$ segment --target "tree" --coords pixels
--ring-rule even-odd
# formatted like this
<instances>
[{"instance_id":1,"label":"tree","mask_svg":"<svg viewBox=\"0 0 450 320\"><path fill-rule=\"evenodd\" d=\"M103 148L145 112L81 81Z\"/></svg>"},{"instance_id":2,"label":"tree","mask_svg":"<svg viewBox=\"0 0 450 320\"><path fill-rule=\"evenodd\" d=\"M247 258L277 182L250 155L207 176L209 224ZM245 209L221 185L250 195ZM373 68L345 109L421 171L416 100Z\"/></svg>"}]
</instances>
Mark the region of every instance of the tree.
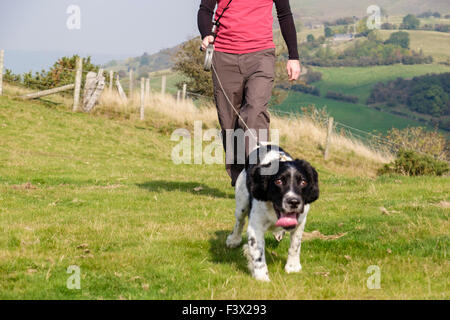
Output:
<instances>
[{"instance_id":1,"label":"tree","mask_svg":"<svg viewBox=\"0 0 450 320\"><path fill-rule=\"evenodd\" d=\"M430 85L427 89L421 90L412 96L409 102L412 109L420 113L430 114L433 116L438 117L444 114L448 105L449 101L449 97L447 93L443 89L443 88L437 85Z\"/></svg>"},{"instance_id":2,"label":"tree","mask_svg":"<svg viewBox=\"0 0 450 320\"><path fill-rule=\"evenodd\" d=\"M370 30L367 24L368 17L365 17L358 22L357 26L357 30L358 34L360 34L364 36L366 36L373 30Z\"/></svg>"},{"instance_id":3,"label":"tree","mask_svg":"<svg viewBox=\"0 0 450 320\"><path fill-rule=\"evenodd\" d=\"M333 30L329 27L326 27L325 30L325 37L328 38L333 36L334 34Z\"/></svg>"},{"instance_id":4,"label":"tree","mask_svg":"<svg viewBox=\"0 0 450 320\"><path fill-rule=\"evenodd\" d=\"M207 72L203 70L205 55L206 54L198 49L201 42L198 37L185 42L174 56L174 65L173 70L178 71L188 79L182 80L187 84L190 91L200 94L213 97L213 85L211 72Z\"/></svg>"},{"instance_id":5,"label":"tree","mask_svg":"<svg viewBox=\"0 0 450 320\"><path fill-rule=\"evenodd\" d=\"M312 43L316 40L315 39L314 35L310 34L307 36L307 41L308 43Z\"/></svg>"},{"instance_id":6,"label":"tree","mask_svg":"<svg viewBox=\"0 0 450 320\"><path fill-rule=\"evenodd\" d=\"M420 25L420 21L415 15L409 14L403 18L403 23L402 25L404 29L413 30L418 29Z\"/></svg>"},{"instance_id":7,"label":"tree","mask_svg":"<svg viewBox=\"0 0 450 320\"><path fill-rule=\"evenodd\" d=\"M435 12L431 15L436 18L441 18L441 14L439 12Z\"/></svg>"},{"instance_id":8,"label":"tree","mask_svg":"<svg viewBox=\"0 0 450 320\"><path fill-rule=\"evenodd\" d=\"M75 55L71 57L63 57L57 60L52 67L48 71L44 70L40 72L36 72L34 76L31 72L27 73L23 75L23 83L28 87L43 90L49 89L73 83L75 82L75 77L76 63L79 56ZM83 68L82 82L83 84L87 73L90 71L98 73L100 67L91 63L91 57L83 58Z\"/></svg>"},{"instance_id":9,"label":"tree","mask_svg":"<svg viewBox=\"0 0 450 320\"><path fill-rule=\"evenodd\" d=\"M385 41L385 44L392 44L397 45L403 48L408 49L409 49L410 43L410 37L408 32L400 31L391 34L388 40Z\"/></svg>"},{"instance_id":10,"label":"tree","mask_svg":"<svg viewBox=\"0 0 450 320\"><path fill-rule=\"evenodd\" d=\"M149 65L150 61L150 56L145 52L140 58L140 66L145 66Z\"/></svg>"}]
</instances>

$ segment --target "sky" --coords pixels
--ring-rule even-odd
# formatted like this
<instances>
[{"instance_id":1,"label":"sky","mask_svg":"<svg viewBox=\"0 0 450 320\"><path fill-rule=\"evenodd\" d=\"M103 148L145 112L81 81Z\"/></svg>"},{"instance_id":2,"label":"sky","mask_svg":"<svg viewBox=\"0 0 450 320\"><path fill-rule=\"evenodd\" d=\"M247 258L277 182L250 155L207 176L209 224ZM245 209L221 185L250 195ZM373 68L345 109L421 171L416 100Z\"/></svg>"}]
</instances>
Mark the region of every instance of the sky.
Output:
<instances>
[{"instance_id":1,"label":"sky","mask_svg":"<svg viewBox=\"0 0 450 320\"><path fill-rule=\"evenodd\" d=\"M140 55L145 52L154 53L164 48L172 47L189 38L198 35L196 17L200 0L0 0L0 48L11 51L51 51L81 53L116 56L133 56ZM72 5L78 6L80 10L80 29L75 28L70 30L67 26L67 21L71 22L70 26L77 26L76 19L72 19L74 11L68 14L67 9Z\"/></svg>"}]
</instances>

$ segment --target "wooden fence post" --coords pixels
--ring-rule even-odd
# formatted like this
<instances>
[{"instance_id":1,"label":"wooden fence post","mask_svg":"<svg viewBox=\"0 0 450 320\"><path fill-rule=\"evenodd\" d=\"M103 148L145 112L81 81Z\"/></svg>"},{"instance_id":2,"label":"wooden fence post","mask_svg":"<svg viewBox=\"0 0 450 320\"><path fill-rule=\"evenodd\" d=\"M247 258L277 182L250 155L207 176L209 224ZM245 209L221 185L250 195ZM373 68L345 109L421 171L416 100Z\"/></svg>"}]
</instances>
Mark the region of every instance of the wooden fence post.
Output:
<instances>
[{"instance_id":1,"label":"wooden fence post","mask_svg":"<svg viewBox=\"0 0 450 320\"><path fill-rule=\"evenodd\" d=\"M116 84L120 98L121 98L122 102L128 102L127 96L126 95L122 87L120 81L120 77L118 73L116 80Z\"/></svg>"},{"instance_id":2,"label":"wooden fence post","mask_svg":"<svg viewBox=\"0 0 450 320\"><path fill-rule=\"evenodd\" d=\"M114 77L114 73L111 69L110 74L110 79L109 88L109 92L112 93L113 85Z\"/></svg>"},{"instance_id":3,"label":"wooden fence post","mask_svg":"<svg viewBox=\"0 0 450 320\"><path fill-rule=\"evenodd\" d=\"M140 110L140 120L143 121L145 117L144 115L145 99L145 80L142 76L141 81L141 93Z\"/></svg>"},{"instance_id":4,"label":"wooden fence post","mask_svg":"<svg viewBox=\"0 0 450 320\"><path fill-rule=\"evenodd\" d=\"M86 79L84 88L83 105L83 109L85 112L89 112L93 109L100 97L105 87L105 78L103 74L103 69L99 69L98 73L90 72L86 75Z\"/></svg>"},{"instance_id":5,"label":"wooden fence post","mask_svg":"<svg viewBox=\"0 0 450 320\"><path fill-rule=\"evenodd\" d=\"M3 76L4 58L4 49L0 50L0 97L3 93Z\"/></svg>"},{"instance_id":6,"label":"wooden fence post","mask_svg":"<svg viewBox=\"0 0 450 320\"><path fill-rule=\"evenodd\" d=\"M73 110L74 112L78 111L80 98L81 88L82 77L82 73L83 61L81 57L78 57L76 67L75 90L74 88L74 99Z\"/></svg>"},{"instance_id":7,"label":"wooden fence post","mask_svg":"<svg viewBox=\"0 0 450 320\"><path fill-rule=\"evenodd\" d=\"M145 88L145 98L148 99L150 98L150 89L151 91L150 84L150 79L148 78L146 79Z\"/></svg>"},{"instance_id":8,"label":"wooden fence post","mask_svg":"<svg viewBox=\"0 0 450 320\"><path fill-rule=\"evenodd\" d=\"M134 70L130 69L129 78L129 95L128 95L130 100L133 100L133 71Z\"/></svg>"},{"instance_id":9,"label":"wooden fence post","mask_svg":"<svg viewBox=\"0 0 450 320\"><path fill-rule=\"evenodd\" d=\"M186 100L187 89L187 85L185 82L183 85L183 95L182 93L183 100Z\"/></svg>"},{"instance_id":10,"label":"wooden fence post","mask_svg":"<svg viewBox=\"0 0 450 320\"><path fill-rule=\"evenodd\" d=\"M162 82L161 89L161 93L164 95L166 91L166 76L164 76L166 75L162 76Z\"/></svg>"},{"instance_id":11,"label":"wooden fence post","mask_svg":"<svg viewBox=\"0 0 450 320\"><path fill-rule=\"evenodd\" d=\"M331 137L333 128L334 118L332 117L330 117L328 121L328 125L326 141L324 153L324 159L327 160L328 160L329 156L331 140Z\"/></svg>"}]
</instances>

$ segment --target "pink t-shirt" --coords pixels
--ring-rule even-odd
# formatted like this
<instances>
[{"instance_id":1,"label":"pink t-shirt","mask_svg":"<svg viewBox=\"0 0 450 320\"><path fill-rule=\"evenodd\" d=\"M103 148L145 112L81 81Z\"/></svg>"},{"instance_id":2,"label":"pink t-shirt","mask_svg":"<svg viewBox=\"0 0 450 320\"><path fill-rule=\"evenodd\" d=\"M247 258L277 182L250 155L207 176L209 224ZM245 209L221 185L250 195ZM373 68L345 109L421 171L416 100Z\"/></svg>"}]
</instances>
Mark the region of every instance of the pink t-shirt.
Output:
<instances>
[{"instance_id":1,"label":"pink t-shirt","mask_svg":"<svg viewBox=\"0 0 450 320\"><path fill-rule=\"evenodd\" d=\"M215 50L221 52L239 54L249 53L276 47L273 41L273 20L272 11L274 2L271 0L233 0L220 21L220 25L215 43ZM216 20L230 0L217 0L218 4L216 12Z\"/></svg>"}]
</instances>

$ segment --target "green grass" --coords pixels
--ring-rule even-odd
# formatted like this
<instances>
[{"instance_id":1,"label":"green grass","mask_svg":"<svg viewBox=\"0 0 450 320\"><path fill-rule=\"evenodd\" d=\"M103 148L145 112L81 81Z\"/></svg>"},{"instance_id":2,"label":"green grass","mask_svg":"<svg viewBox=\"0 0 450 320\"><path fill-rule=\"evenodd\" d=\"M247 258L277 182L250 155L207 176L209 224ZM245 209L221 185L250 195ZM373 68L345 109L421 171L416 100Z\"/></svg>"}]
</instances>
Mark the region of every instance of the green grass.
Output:
<instances>
[{"instance_id":1,"label":"green grass","mask_svg":"<svg viewBox=\"0 0 450 320\"><path fill-rule=\"evenodd\" d=\"M324 162L314 163L320 172L321 198L311 209L306 231L320 230L324 234L348 233L335 241L315 240L304 242L302 248L302 273L287 276L283 270L289 242L286 238L279 245L267 234L267 258L272 282L268 284L253 281L246 268L246 262L240 249L231 250L225 249L225 238L233 226L233 192L222 166L175 165L170 161L171 143L168 135L146 123L71 113L64 107L17 101L0 96L0 299L274 299L386 299L449 298L448 278L450 269L447 254L449 238L449 212L439 203L449 200L450 187L449 178L419 177L352 178L333 174ZM71 264L81 267L81 290L66 289L67 269ZM368 290L366 268L377 264L381 269L381 290ZM380 206L394 213L389 216L381 215ZM22 184L31 182L35 189L25 189ZM198 192L192 190L199 185L204 189ZM77 246L86 244L89 252Z\"/></svg>"}]
</instances>

